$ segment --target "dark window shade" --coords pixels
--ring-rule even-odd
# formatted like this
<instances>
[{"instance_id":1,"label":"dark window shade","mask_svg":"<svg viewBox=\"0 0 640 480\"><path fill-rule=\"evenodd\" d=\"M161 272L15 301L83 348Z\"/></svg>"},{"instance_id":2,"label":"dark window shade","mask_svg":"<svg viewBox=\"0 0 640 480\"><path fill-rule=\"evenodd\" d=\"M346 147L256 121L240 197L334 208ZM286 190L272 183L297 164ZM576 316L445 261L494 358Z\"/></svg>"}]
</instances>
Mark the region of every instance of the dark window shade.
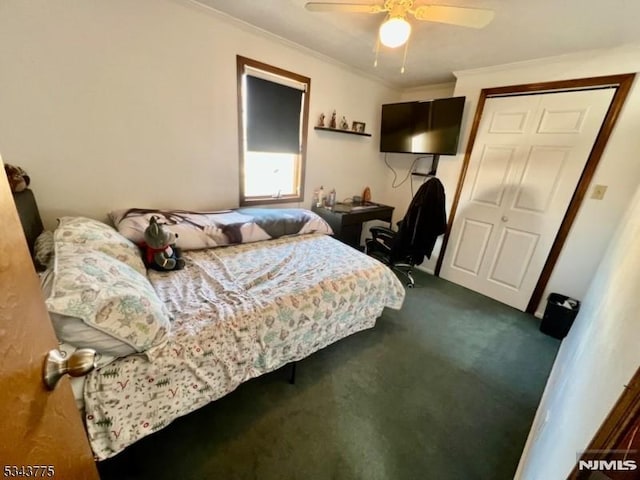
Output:
<instances>
[{"instance_id":1,"label":"dark window shade","mask_svg":"<svg viewBox=\"0 0 640 480\"><path fill-rule=\"evenodd\" d=\"M247 99L247 120L246 131L248 151L282 153L300 153L300 129L301 105L303 91L256 77L246 75Z\"/></svg>"}]
</instances>

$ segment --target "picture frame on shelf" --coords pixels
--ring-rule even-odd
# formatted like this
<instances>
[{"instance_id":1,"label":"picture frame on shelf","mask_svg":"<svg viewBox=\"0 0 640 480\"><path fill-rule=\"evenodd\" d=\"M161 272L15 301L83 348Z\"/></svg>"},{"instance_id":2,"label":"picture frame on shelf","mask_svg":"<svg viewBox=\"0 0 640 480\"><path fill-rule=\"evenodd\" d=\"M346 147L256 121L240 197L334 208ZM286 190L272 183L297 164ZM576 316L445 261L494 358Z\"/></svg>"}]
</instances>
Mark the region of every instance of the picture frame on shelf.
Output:
<instances>
[{"instance_id":1,"label":"picture frame on shelf","mask_svg":"<svg viewBox=\"0 0 640 480\"><path fill-rule=\"evenodd\" d=\"M351 130L358 133L365 133L365 128L366 124L364 122L354 121L353 120Z\"/></svg>"}]
</instances>

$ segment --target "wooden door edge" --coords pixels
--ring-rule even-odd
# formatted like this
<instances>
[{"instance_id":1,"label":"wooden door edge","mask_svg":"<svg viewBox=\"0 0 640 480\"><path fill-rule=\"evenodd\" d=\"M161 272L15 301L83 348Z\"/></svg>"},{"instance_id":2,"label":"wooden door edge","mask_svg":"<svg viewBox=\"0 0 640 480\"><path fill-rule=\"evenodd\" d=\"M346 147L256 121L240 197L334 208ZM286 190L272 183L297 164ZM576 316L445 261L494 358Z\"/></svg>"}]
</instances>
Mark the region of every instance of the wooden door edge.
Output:
<instances>
[{"instance_id":1,"label":"wooden door edge","mask_svg":"<svg viewBox=\"0 0 640 480\"><path fill-rule=\"evenodd\" d=\"M640 425L640 368L638 368L632 378L603 422L591 441L586 450L589 451L599 451L596 459L606 460L611 454L607 451L614 449L619 442L629 433L631 429ZM578 465L578 460L567 478L569 480L578 480L587 479L590 472L586 471L578 471ZM586 458L584 453L580 459ZM589 456L593 460L593 454Z\"/></svg>"}]
</instances>

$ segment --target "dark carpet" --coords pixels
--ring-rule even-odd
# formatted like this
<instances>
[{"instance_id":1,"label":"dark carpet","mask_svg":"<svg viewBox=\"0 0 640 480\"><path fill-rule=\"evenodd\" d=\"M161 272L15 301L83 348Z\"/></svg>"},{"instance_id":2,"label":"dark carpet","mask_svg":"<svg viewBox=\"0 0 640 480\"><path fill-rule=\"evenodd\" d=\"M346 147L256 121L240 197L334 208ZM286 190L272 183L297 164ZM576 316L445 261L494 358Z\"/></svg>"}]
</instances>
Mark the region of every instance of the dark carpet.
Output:
<instances>
[{"instance_id":1,"label":"dark carpet","mask_svg":"<svg viewBox=\"0 0 640 480\"><path fill-rule=\"evenodd\" d=\"M418 272L416 289L409 289L402 311L386 310L374 329L355 334L297 363L296 385L288 384L288 367L245 383L225 397L175 422L98 465L102 479L218 479L222 480L403 479L512 479L560 341L538 332L538 319L441 279Z\"/></svg>"}]
</instances>

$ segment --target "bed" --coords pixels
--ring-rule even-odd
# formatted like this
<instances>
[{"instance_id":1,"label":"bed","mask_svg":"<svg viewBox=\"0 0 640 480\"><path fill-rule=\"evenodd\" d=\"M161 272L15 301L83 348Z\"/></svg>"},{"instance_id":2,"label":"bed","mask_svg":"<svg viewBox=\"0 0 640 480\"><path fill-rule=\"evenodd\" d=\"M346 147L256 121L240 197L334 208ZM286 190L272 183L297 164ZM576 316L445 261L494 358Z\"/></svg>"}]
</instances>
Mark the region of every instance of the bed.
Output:
<instances>
[{"instance_id":1,"label":"bed","mask_svg":"<svg viewBox=\"0 0 640 480\"><path fill-rule=\"evenodd\" d=\"M97 346L99 368L73 384L96 460L109 458L140 439L164 427L177 418L195 410L231 392L243 382L299 360L351 334L373 327L385 308L401 309L405 291L401 283L385 265L332 238L325 229L304 225L293 233L290 228L264 229L255 226L261 221L230 222L247 235L216 237L218 246L184 250L185 269L171 272L147 271L137 263L140 257L135 244L136 228L122 224L120 231L100 222L80 217L62 217L58 228L48 237L54 246L49 258L41 252L44 234L40 234L33 247L35 262L46 267L42 275L46 302L63 350L69 352L78 347ZM222 213L228 219L263 214L236 210ZM79 340L68 332L81 327L93 332ZM117 318L115 332L104 318L104 312ZM185 227L185 221L165 216L175 228ZM313 213L301 210L299 214L317 221ZM136 284L136 295L129 295L131 284ZM122 223L116 212L112 217L117 225ZM273 220L274 209L266 215ZM225 230L224 220L218 225Z\"/></svg>"}]
</instances>

